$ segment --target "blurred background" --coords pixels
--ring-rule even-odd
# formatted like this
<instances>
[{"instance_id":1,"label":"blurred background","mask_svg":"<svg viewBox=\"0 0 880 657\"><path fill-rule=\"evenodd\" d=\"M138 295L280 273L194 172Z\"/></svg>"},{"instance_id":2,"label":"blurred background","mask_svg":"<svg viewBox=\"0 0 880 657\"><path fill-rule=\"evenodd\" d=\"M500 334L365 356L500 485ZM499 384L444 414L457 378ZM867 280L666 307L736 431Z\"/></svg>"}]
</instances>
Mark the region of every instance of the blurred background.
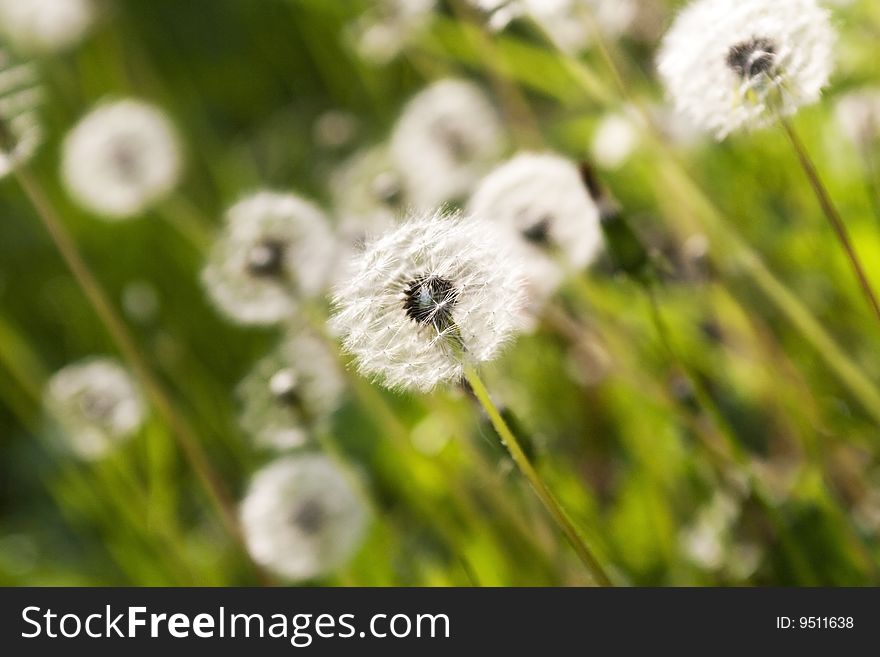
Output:
<instances>
[{"instance_id":1,"label":"blurred background","mask_svg":"<svg viewBox=\"0 0 880 657\"><path fill-rule=\"evenodd\" d=\"M639 585L867 585L880 583L880 333L780 129L770 128L715 143L672 114L654 74L654 53L680 2L656 0L621 2L585 2L604 38L559 32L517 16L508 25L492 2L323 0L94 0L83 32L60 46L35 48L2 25L9 60L30 62L39 74L44 142L28 165L178 411L191 424L208 464L234 503L245 494L249 478L276 454L255 445L238 421L237 384L277 342L282 329L236 326L213 307L200 281L206 248L221 229L225 208L256 189L292 190L314 201L338 224L338 172L354 153L386 142L407 100L433 81L455 76L479 84L503 119L505 147L498 162L522 149L549 150L593 164L641 239L664 265L655 298L669 337L661 337L649 297L605 256L562 286L530 334L523 335L485 372L488 385L514 422L543 477L618 582ZM114 343L51 242L14 174L0 181L0 579L6 585L249 585L278 582L257 571L205 491L163 415L151 409L133 437L99 459L81 460L64 448L63 430L43 405L45 383L60 368L91 356L119 356ZM350 561L307 583L323 585L581 585L589 579L504 453L493 430L464 393L441 390L429 396L392 394L348 376L347 392L328 430L369 495L375 516ZM794 123L815 158L876 286L880 284L879 110L861 131L843 101L880 83L875 49L880 33L880 6L872 0L830 3L839 36L836 73L823 101L798 113ZM173 192L129 222L104 222L73 201L59 178L64 135L99 101L132 96L162 107L180 136L184 173ZM652 116L664 135L662 148L645 127L636 106ZM619 88L605 55L615 62L625 90ZM375 404L391 411L393 430Z\"/></svg>"}]
</instances>

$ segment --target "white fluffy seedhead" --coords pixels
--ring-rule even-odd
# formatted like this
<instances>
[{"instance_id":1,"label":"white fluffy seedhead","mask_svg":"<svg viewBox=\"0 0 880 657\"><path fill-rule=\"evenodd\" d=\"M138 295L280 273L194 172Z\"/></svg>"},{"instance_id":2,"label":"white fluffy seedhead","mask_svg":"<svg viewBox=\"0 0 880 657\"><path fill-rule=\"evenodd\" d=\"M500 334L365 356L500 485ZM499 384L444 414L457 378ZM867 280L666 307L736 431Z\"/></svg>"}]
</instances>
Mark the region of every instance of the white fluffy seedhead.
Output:
<instances>
[{"instance_id":1,"label":"white fluffy seedhead","mask_svg":"<svg viewBox=\"0 0 880 657\"><path fill-rule=\"evenodd\" d=\"M0 0L0 31L21 51L35 54L52 52L65 49L79 42L95 21L95 7L92 0Z\"/></svg>"},{"instance_id":2,"label":"white fluffy seedhead","mask_svg":"<svg viewBox=\"0 0 880 657\"><path fill-rule=\"evenodd\" d=\"M396 56L428 26L436 4L436 0L379 0L372 3L372 7L352 25L351 30L355 47L359 55L366 60L375 64L385 64Z\"/></svg>"},{"instance_id":3,"label":"white fluffy seedhead","mask_svg":"<svg viewBox=\"0 0 880 657\"><path fill-rule=\"evenodd\" d=\"M465 196L479 177L501 154L503 147L503 132L497 112L482 90L474 84L463 80L447 79L433 83L410 100L404 109L393 131L390 146L392 159L397 170L401 173L409 200L420 209L429 209Z\"/></svg>"},{"instance_id":4,"label":"white fluffy seedhead","mask_svg":"<svg viewBox=\"0 0 880 657\"><path fill-rule=\"evenodd\" d=\"M442 382L456 381L462 376L464 358L476 363L492 360L522 324L523 289L518 259L507 249L497 231L488 223L474 218L436 213L414 217L373 241L353 260L346 280L336 287L332 328L342 337L345 350L354 355L360 371L391 388L427 391Z\"/></svg>"},{"instance_id":5,"label":"white fluffy seedhead","mask_svg":"<svg viewBox=\"0 0 880 657\"><path fill-rule=\"evenodd\" d=\"M245 324L273 324L290 317L301 299L313 298L321 293L327 281L328 270L333 264L335 242L326 217L318 207L295 194L260 191L234 204L227 212L224 230L212 249L202 275L202 280L212 300L230 319Z\"/></svg>"},{"instance_id":6,"label":"white fluffy seedhead","mask_svg":"<svg viewBox=\"0 0 880 657\"><path fill-rule=\"evenodd\" d=\"M9 174L20 164L31 158L43 140L43 133L37 112L37 108L42 100L43 93L36 68L33 64L16 62L4 51L0 48L0 178Z\"/></svg>"},{"instance_id":7,"label":"white fluffy seedhead","mask_svg":"<svg viewBox=\"0 0 880 657\"><path fill-rule=\"evenodd\" d=\"M308 441L311 428L325 424L339 405L344 392L345 384L336 359L322 340L304 328L291 332L271 354L260 360L239 386L237 391L241 404L240 424L259 447L282 450L300 447Z\"/></svg>"},{"instance_id":8,"label":"white fluffy seedhead","mask_svg":"<svg viewBox=\"0 0 880 657\"><path fill-rule=\"evenodd\" d=\"M367 524L368 512L349 481L336 464L324 456L312 454L285 457L275 461L256 473L240 506L240 517L248 548L255 561L279 576L292 581L306 580L330 573L349 559L361 544Z\"/></svg>"},{"instance_id":9,"label":"white fluffy seedhead","mask_svg":"<svg viewBox=\"0 0 880 657\"><path fill-rule=\"evenodd\" d=\"M706 131L713 133L719 139L744 126L761 127L772 121L778 113L789 116L801 107L817 101L833 70L833 49L835 38L828 12L813 0L697 0L681 12L664 38L658 57L658 70L677 109Z\"/></svg>"},{"instance_id":10,"label":"white fluffy seedhead","mask_svg":"<svg viewBox=\"0 0 880 657\"><path fill-rule=\"evenodd\" d=\"M603 243L598 208L590 197L576 165L564 157L546 153L521 153L498 167L482 180L469 202L468 211L499 226L520 255L528 283L531 308L536 309L556 290L566 270L580 270L594 260Z\"/></svg>"},{"instance_id":11,"label":"white fluffy seedhead","mask_svg":"<svg viewBox=\"0 0 880 657\"><path fill-rule=\"evenodd\" d=\"M44 399L47 410L58 423L71 450L80 458L92 460L102 457L118 444L129 438L138 431L144 421L145 411L144 403L137 387L127 370L115 361L107 358L94 358L67 366L53 375L47 384Z\"/></svg>"},{"instance_id":12,"label":"white fluffy seedhead","mask_svg":"<svg viewBox=\"0 0 880 657\"><path fill-rule=\"evenodd\" d=\"M165 113L153 105L134 98L102 103L79 121L65 138L62 155L62 179L69 193L83 207L108 220L123 220L136 216L169 194L178 183L183 165L176 131Z\"/></svg>"}]
</instances>

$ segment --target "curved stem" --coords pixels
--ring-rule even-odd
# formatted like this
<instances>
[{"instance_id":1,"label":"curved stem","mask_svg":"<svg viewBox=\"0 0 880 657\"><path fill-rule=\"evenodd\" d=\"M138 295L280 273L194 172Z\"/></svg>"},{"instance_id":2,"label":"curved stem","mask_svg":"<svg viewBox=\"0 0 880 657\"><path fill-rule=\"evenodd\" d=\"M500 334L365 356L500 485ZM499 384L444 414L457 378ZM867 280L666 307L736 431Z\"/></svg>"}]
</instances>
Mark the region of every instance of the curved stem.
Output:
<instances>
[{"instance_id":1,"label":"curved stem","mask_svg":"<svg viewBox=\"0 0 880 657\"><path fill-rule=\"evenodd\" d=\"M465 363L464 374L478 400L488 415L493 426L498 433L520 471L527 479L544 507L562 531L578 556L590 572L597 584L601 586L613 586L611 580L595 556L544 482L524 452L518 440L510 429L492 400L476 369L472 365Z\"/></svg>"},{"instance_id":2,"label":"curved stem","mask_svg":"<svg viewBox=\"0 0 880 657\"><path fill-rule=\"evenodd\" d=\"M795 130L790 120L786 117L780 115L780 123L816 196L822 210L842 246L864 294L876 318L880 321L880 303L849 235L847 228L822 179L806 147Z\"/></svg>"}]
</instances>

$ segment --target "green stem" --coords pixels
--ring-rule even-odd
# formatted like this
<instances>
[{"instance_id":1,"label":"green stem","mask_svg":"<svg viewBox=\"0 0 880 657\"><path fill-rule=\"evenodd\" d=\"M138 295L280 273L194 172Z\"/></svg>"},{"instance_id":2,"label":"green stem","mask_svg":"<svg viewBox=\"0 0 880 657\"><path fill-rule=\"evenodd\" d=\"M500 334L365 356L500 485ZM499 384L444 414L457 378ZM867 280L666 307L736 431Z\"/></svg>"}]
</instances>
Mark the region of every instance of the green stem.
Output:
<instances>
[{"instance_id":1,"label":"green stem","mask_svg":"<svg viewBox=\"0 0 880 657\"><path fill-rule=\"evenodd\" d=\"M824 214L843 248L867 301L878 321L880 321L880 304L862 263L852 242L845 224L824 183L805 145L795 130L793 125L788 118L780 115L780 123L792 147Z\"/></svg>"},{"instance_id":2,"label":"green stem","mask_svg":"<svg viewBox=\"0 0 880 657\"><path fill-rule=\"evenodd\" d=\"M476 369L466 362L464 369L464 375L478 400L488 415L493 426L498 433L520 471L527 479L546 510L562 531L581 560L587 568L598 585L603 586L612 586L611 580L597 559L546 485L526 455L517 439L503 418L499 410L492 400Z\"/></svg>"}]
</instances>

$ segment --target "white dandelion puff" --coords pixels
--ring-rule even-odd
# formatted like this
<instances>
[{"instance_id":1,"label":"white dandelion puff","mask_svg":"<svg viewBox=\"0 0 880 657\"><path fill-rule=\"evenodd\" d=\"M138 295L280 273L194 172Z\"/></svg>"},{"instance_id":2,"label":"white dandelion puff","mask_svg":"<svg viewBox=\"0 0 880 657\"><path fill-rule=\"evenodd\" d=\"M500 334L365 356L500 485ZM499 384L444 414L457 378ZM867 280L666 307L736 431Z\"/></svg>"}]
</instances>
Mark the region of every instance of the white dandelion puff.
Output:
<instances>
[{"instance_id":1,"label":"white dandelion puff","mask_svg":"<svg viewBox=\"0 0 880 657\"><path fill-rule=\"evenodd\" d=\"M354 41L355 48L360 56L366 60L375 64L385 64L395 57L428 26L437 0L379 0L362 16L353 25L351 31Z\"/></svg>"},{"instance_id":2,"label":"white dandelion puff","mask_svg":"<svg viewBox=\"0 0 880 657\"><path fill-rule=\"evenodd\" d=\"M43 98L43 92L35 65L28 63L17 63L4 51L0 49L0 178L9 174L19 165L27 161L33 156L43 139L43 133L37 110Z\"/></svg>"},{"instance_id":3,"label":"white dandelion puff","mask_svg":"<svg viewBox=\"0 0 880 657\"><path fill-rule=\"evenodd\" d=\"M638 128L631 119L621 114L613 114L603 118L595 130L591 144L591 152L594 162L601 167L609 169L617 169L624 165L638 145L639 141Z\"/></svg>"},{"instance_id":4,"label":"white dandelion puff","mask_svg":"<svg viewBox=\"0 0 880 657\"><path fill-rule=\"evenodd\" d=\"M697 125L721 139L743 126L761 127L773 121L777 114L791 115L801 107L817 102L833 70L833 49L835 37L827 11L814 0L696 0L682 11L664 38L657 60L659 73L678 111L688 116Z\"/></svg>"},{"instance_id":5,"label":"white dandelion puff","mask_svg":"<svg viewBox=\"0 0 880 657\"><path fill-rule=\"evenodd\" d=\"M52 52L69 48L79 42L89 30L96 18L95 6L92 0L0 0L0 31L19 50L34 54Z\"/></svg>"},{"instance_id":6,"label":"white dandelion puff","mask_svg":"<svg viewBox=\"0 0 880 657\"><path fill-rule=\"evenodd\" d=\"M473 83L456 79L445 79L431 84L408 102L397 122L391 138L391 154L395 167L402 175L409 200L420 209L434 208L446 202L459 199L469 192L474 183L501 154L504 146L503 130L497 112L482 90Z\"/></svg>"},{"instance_id":7,"label":"white dandelion puff","mask_svg":"<svg viewBox=\"0 0 880 657\"><path fill-rule=\"evenodd\" d=\"M169 194L178 183L182 166L180 149L176 132L168 117L154 105L136 99L124 99L100 104L83 118L70 132L64 140L62 156L62 178L71 197L86 209L108 220L122 220L136 216Z\"/></svg>"},{"instance_id":8,"label":"white dandelion puff","mask_svg":"<svg viewBox=\"0 0 880 657\"><path fill-rule=\"evenodd\" d=\"M297 329L286 336L274 352L260 360L239 386L237 391L242 407L239 423L259 447L282 450L299 447L307 443L311 429L324 427L331 415L339 406L346 386L335 357L321 339L304 329Z\"/></svg>"},{"instance_id":9,"label":"white dandelion puff","mask_svg":"<svg viewBox=\"0 0 880 657\"><path fill-rule=\"evenodd\" d=\"M861 149L870 148L880 137L880 88L868 88L850 92L840 98L835 106L835 118L840 128L850 141Z\"/></svg>"},{"instance_id":10,"label":"white dandelion puff","mask_svg":"<svg viewBox=\"0 0 880 657\"><path fill-rule=\"evenodd\" d=\"M145 407L138 388L126 369L110 358L93 358L67 366L53 375L47 384L45 394L45 405L48 411L58 422L72 452L85 460L95 460L105 455L115 446L132 437L140 429L145 417Z\"/></svg>"},{"instance_id":11,"label":"white dandelion puff","mask_svg":"<svg viewBox=\"0 0 880 657\"><path fill-rule=\"evenodd\" d=\"M249 552L257 563L286 579L294 581L309 579L324 575L343 565L358 549L364 537L368 516L367 509L346 477L332 461L321 455L312 454L300 456L288 456L273 462L256 473L240 506L240 517Z\"/></svg>"},{"instance_id":12,"label":"white dandelion puff","mask_svg":"<svg viewBox=\"0 0 880 657\"><path fill-rule=\"evenodd\" d=\"M522 325L523 291L518 263L490 224L474 218L436 213L413 217L386 234L370 242L351 264L347 280L336 286L332 327L342 338L344 349L353 355L360 371L391 388L428 391L440 383L460 380L465 359L474 364L491 360Z\"/></svg>"},{"instance_id":13,"label":"white dandelion puff","mask_svg":"<svg viewBox=\"0 0 880 657\"><path fill-rule=\"evenodd\" d=\"M568 270L579 271L592 262L601 249L602 237L598 208L590 197L576 165L568 159L554 154L524 152L500 165L482 180L469 201L468 211L477 216L485 217L499 226L510 240L522 260L528 285L530 310L535 313L555 291Z\"/></svg>"},{"instance_id":14,"label":"white dandelion puff","mask_svg":"<svg viewBox=\"0 0 880 657\"><path fill-rule=\"evenodd\" d=\"M221 311L232 320L245 324L273 324L290 317L301 300L316 297L323 291L335 253L335 241L326 216L316 205L294 194L260 191L239 201L227 211L224 230L214 245L202 274L202 280L210 297Z\"/></svg>"}]
</instances>

